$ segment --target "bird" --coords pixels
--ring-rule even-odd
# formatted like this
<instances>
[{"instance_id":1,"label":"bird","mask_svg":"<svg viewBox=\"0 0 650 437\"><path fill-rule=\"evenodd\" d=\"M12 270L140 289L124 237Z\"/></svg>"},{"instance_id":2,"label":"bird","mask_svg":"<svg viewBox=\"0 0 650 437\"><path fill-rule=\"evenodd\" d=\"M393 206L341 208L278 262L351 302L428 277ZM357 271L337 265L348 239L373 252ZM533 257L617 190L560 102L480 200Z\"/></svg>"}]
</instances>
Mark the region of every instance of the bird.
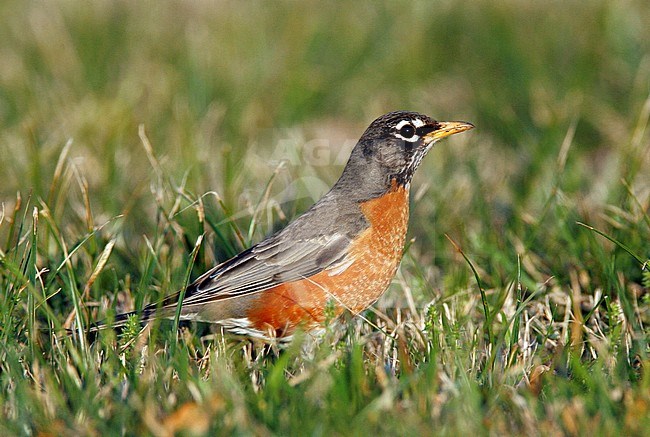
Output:
<instances>
[{"instance_id":1,"label":"bird","mask_svg":"<svg viewBox=\"0 0 650 437\"><path fill-rule=\"evenodd\" d=\"M184 293L178 292L158 302L147 305L141 311L118 314L109 324L114 327L124 326L133 315L143 323L159 318L174 318L181 297L180 320L216 323L234 334L267 341L275 339L289 340L297 330L309 332L322 329L324 324L347 311L355 315L370 307L388 288L398 269L405 245L409 216L409 193L413 175L434 144L443 138L474 128L473 124L462 121L442 122L417 112L395 111L380 116L371 123L355 145L339 179L323 197L282 229L230 259L208 270L189 285Z\"/></svg>"}]
</instances>

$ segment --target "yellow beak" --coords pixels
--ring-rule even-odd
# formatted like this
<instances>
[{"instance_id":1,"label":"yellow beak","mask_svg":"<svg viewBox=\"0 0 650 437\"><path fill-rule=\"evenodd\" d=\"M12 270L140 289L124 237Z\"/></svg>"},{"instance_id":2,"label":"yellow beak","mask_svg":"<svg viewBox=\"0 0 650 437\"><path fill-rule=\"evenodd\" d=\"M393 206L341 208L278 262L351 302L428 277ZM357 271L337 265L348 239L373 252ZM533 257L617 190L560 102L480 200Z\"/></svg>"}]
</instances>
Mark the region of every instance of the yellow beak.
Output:
<instances>
[{"instance_id":1,"label":"yellow beak","mask_svg":"<svg viewBox=\"0 0 650 437\"><path fill-rule=\"evenodd\" d=\"M475 127L473 124L467 122L457 121L453 121L449 122L437 122L436 129L429 133L424 136L426 142L435 142L440 140L448 136L469 130Z\"/></svg>"}]
</instances>

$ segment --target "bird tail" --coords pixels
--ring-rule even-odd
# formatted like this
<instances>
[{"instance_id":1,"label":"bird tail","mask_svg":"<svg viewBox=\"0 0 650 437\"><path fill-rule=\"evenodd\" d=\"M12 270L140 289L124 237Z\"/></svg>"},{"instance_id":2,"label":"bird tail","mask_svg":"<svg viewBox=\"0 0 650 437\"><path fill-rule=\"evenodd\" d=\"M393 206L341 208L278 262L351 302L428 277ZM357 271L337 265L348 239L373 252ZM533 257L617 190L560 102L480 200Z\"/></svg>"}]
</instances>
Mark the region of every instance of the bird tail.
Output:
<instances>
[{"instance_id":1,"label":"bird tail","mask_svg":"<svg viewBox=\"0 0 650 437\"><path fill-rule=\"evenodd\" d=\"M93 323L86 329L86 333L95 335L101 330L109 328L115 329L121 331L133 317L137 318L138 323L145 323L155 318L163 318L167 317L175 311L175 306L168 306L176 300L177 293L159 302L147 305L139 312L134 311L118 314L110 320L103 320ZM77 329L71 328L67 330L69 335L76 333Z\"/></svg>"},{"instance_id":2,"label":"bird tail","mask_svg":"<svg viewBox=\"0 0 650 437\"><path fill-rule=\"evenodd\" d=\"M129 312L125 313L118 314L111 320L103 320L92 324L87 332L93 333L97 332L103 329L110 328L116 329L123 328L133 317L137 317L138 322L143 322L149 319L147 317L143 317L144 313L139 314L136 312Z\"/></svg>"},{"instance_id":3,"label":"bird tail","mask_svg":"<svg viewBox=\"0 0 650 437\"><path fill-rule=\"evenodd\" d=\"M130 312L118 314L113 319L107 319L92 323L92 324L85 329L85 333L95 339L95 335L100 331L107 329L113 329L120 332L130 321L134 316L139 324L152 320L155 312L146 307L140 312ZM77 336L79 333L77 328L74 326L66 329L68 336Z\"/></svg>"}]
</instances>

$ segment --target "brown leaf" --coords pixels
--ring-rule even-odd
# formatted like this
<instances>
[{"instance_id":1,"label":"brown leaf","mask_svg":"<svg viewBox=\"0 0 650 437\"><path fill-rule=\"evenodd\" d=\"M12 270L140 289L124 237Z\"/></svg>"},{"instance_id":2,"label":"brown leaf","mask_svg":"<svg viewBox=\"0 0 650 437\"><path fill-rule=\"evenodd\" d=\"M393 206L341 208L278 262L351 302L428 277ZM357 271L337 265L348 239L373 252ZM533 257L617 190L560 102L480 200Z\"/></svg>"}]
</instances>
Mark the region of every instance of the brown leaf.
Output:
<instances>
[{"instance_id":1,"label":"brown leaf","mask_svg":"<svg viewBox=\"0 0 650 437\"><path fill-rule=\"evenodd\" d=\"M178 432L183 431L190 434L201 435L206 433L209 429L212 418L216 412L223 410L225 403L221 397L217 395L213 395L206 403L199 404L193 401L181 405L178 409L163 420L162 427L165 431L166 435L172 436Z\"/></svg>"}]
</instances>

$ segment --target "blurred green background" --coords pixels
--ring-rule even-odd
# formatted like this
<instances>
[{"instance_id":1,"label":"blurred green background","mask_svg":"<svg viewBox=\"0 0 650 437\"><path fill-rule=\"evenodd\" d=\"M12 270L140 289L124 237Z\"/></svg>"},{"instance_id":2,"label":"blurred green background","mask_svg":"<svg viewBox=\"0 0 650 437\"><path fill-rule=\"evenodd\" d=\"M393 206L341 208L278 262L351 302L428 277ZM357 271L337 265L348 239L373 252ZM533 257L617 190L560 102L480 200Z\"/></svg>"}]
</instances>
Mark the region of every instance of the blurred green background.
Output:
<instances>
[{"instance_id":1,"label":"blurred green background","mask_svg":"<svg viewBox=\"0 0 650 437\"><path fill-rule=\"evenodd\" d=\"M647 0L521 1L262 2L258 1L4 1L0 2L0 287L1 385L2 413L15 434L40 429L55 433L54 417L69 430L137 432L187 401L216 393L231 402L215 426L257 434L260 429L278 433L367 430L430 432L432 423L452 434L513 430L526 435L628 431L641 434L648 419L647 384L639 375L647 361L650 318L650 274L640 266L650 257L650 10ZM106 362L77 345L35 341L35 326L57 326L70 315L73 300L83 293L84 318L94 321L179 290L198 234L207 235L193 271L197 274L261 238L307 208L337 178L356 139L376 116L398 109L417 110L440 120L470 120L477 128L442 142L427 156L412 185L411 243L392 289L375 308L414 308L409 317L365 315L383 327L351 323L376 332L388 346L375 354L372 342L331 351L326 344L314 362L299 361L292 369L293 356L250 362L223 346L182 337L180 353L151 353L144 372L138 355L103 343ZM444 234L454 240L473 263L487 296L484 307L472 271ZM542 387L523 393L533 369L551 369ZM313 365L314 376L289 387L287 375ZM39 232L30 233L35 206ZM577 222L595 226L617 244ZM141 125L152 148L138 132Z\"/></svg>"},{"instance_id":2,"label":"blurred green background","mask_svg":"<svg viewBox=\"0 0 650 437\"><path fill-rule=\"evenodd\" d=\"M576 229L573 221L607 222L605 205L638 208L638 198L647 210L649 186L647 121L650 74L650 9L644 1L494 2L409 1L383 2L190 2L70 1L42 2L4 1L0 6L0 172L4 180L0 192L6 212L12 210L17 194L43 200L72 234L89 226L85 202L92 208L95 226L123 213L120 231L125 247L156 225L156 202L151 187L157 180L137 132L142 124L172 188L181 186L195 196L214 190L231 213L242 212L244 226L252 207L261 197L280 160L287 159L271 189L287 217L272 211L245 243L256 240L307 207L337 177L355 140L375 117L395 109L417 110L441 120L466 119L478 126L474 131L441 144L426 160L415 181L416 202L411 233L423 244L422 264L441 263L440 244L450 251L442 233L473 242L478 257L523 240L519 253L532 247L559 270L574 259L560 259L554 253ZM301 146L321 140L326 156L314 161ZM549 198L564 208L549 215ZM231 247L217 257L227 256L241 247Z\"/></svg>"}]
</instances>

